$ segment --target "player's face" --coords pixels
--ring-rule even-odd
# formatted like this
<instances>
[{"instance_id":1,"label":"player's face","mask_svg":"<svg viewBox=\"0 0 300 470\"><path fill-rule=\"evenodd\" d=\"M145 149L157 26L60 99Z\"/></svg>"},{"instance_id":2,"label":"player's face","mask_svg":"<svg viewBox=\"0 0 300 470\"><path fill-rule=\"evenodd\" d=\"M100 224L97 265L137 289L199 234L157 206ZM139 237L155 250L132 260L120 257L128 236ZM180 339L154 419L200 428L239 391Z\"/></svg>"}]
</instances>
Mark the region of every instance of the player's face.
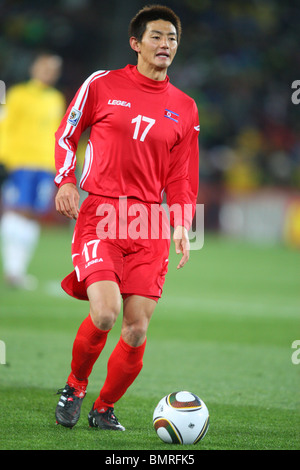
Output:
<instances>
[{"instance_id":1,"label":"player's face","mask_svg":"<svg viewBox=\"0 0 300 470\"><path fill-rule=\"evenodd\" d=\"M147 66L154 69L166 70L171 64L177 51L178 44L177 41L177 35L175 26L170 22L162 20L158 20L147 23L147 26L141 41L137 43L139 50L138 63L141 65Z\"/></svg>"}]
</instances>

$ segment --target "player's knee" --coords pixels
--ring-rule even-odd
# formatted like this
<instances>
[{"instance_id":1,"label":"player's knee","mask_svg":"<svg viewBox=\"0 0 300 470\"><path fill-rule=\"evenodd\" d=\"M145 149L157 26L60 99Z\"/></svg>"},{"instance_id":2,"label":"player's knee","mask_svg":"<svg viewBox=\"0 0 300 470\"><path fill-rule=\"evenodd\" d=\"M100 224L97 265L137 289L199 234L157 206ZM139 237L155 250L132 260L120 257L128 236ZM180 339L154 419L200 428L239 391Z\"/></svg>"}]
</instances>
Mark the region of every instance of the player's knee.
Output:
<instances>
[{"instance_id":1,"label":"player's knee","mask_svg":"<svg viewBox=\"0 0 300 470\"><path fill-rule=\"evenodd\" d=\"M96 282L91 284L87 289L90 307L90 315L96 327L102 330L108 330L113 327L120 312L121 308L121 296L116 283L108 281L110 282Z\"/></svg>"},{"instance_id":2,"label":"player's knee","mask_svg":"<svg viewBox=\"0 0 300 470\"><path fill-rule=\"evenodd\" d=\"M125 342L134 347L140 346L145 340L150 320L156 305L156 301L135 295L128 297L124 303L122 329L122 336Z\"/></svg>"},{"instance_id":3,"label":"player's knee","mask_svg":"<svg viewBox=\"0 0 300 470\"><path fill-rule=\"evenodd\" d=\"M148 322L146 321L136 321L138 322L130 323L123 323L122 330L122 336L125 342L131 346L136 347L142 344L145 340L148 326Z\"/></svg>"},{"instance_id":4,"label":"player's knee","mask_svg":"<svg viewBox=\"0 0 300 470\"><path fill-rule=\"evenodd\" d=\"M102 303L90 303L90 314L94 323L96 327L102 330L107 330L111 329L114 325L117 319L120 309L118 305L107 305Z\"/></svg>"}]
</instances>

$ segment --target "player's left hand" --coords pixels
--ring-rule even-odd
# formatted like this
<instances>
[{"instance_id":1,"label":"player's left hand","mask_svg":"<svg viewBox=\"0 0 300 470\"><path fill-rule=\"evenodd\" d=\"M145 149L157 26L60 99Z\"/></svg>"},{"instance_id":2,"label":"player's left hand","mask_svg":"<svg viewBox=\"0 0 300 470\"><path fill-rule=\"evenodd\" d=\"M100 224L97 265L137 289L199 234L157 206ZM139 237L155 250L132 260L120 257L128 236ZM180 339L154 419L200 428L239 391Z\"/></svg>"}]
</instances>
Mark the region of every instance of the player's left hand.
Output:
<instances>
[{"instance_id":1,"label":"player's left hand","mask_svg":"<svg viewBox=\"0 0 300 470\"><path fill-rule=\"evenodd\" d=\"M173 238L175 245L175 250L177 254L178 254L182 253L182 257L177 267L177 270L181 268L186 264L189 259L190 245L187 229L185 227L181 226L177 226L174 231Z\"/></svg>"}]
</instances>

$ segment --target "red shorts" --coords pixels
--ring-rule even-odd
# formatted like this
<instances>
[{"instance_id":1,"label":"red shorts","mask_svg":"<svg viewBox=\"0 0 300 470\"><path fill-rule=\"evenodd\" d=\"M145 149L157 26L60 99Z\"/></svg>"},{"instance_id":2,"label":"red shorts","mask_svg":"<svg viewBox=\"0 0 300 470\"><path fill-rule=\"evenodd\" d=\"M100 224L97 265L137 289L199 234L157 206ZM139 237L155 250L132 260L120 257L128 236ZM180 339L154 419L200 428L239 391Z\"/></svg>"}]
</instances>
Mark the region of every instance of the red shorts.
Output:
<instances>
[{"instance_id":1,"label":"red shorts","mask_svg":"<svg viewBox=\"0 0 300 470\"><path fill-rule=\"evenodd\" d=\"M123 298L133 294L153 298L157 301L161 296L166 274L168 269L168 260L170 241L168 219L164 213L159 211L159 218L153 217L153 205L144 203L132 198L117 199L93 195L89 195L83 202L74 230L72 245L72 257L74 269L62 282L63 289L71 296L84 300L88 300L86 289L89 285L100 280L111 280L118 283ZM157 216L160 206L156 204L154 210ZM158 227L153 227L153 220L158 221Z\"/></svg>"}]
</instances>

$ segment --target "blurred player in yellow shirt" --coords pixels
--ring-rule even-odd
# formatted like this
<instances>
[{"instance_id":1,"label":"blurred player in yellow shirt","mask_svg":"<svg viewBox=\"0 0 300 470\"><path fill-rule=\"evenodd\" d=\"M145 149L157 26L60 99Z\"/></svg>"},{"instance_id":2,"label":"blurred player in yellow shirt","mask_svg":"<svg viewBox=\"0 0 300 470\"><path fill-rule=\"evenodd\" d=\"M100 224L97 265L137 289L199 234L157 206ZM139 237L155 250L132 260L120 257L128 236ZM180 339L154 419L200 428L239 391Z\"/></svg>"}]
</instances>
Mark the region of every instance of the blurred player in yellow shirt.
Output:
<instances>
[{"instance_id":1,"label":"blurred player in yellow shirt","mask_svg":"<svg viewBox=\"0 0 300 470\"><path fill-rule=\"evenodd\" d=\"M53 154L54 150L54 135L65 112L65 101L63 95L53 87L61 75L62 61L60 57L48 53L37 56L30 69L30 78L27 82L15 85L7 93L6 104L1 107L3 111L0 117L0 161L9 173L2 187L2 201L3 213L1 223L1 238L4 278L9 285L27 288L33 287L33 278L27 275L27 270L39 239L40 228L39 217L47 213L52 207L55 186L53 182L55 171Z\"/></svg>"}]
</instances>

